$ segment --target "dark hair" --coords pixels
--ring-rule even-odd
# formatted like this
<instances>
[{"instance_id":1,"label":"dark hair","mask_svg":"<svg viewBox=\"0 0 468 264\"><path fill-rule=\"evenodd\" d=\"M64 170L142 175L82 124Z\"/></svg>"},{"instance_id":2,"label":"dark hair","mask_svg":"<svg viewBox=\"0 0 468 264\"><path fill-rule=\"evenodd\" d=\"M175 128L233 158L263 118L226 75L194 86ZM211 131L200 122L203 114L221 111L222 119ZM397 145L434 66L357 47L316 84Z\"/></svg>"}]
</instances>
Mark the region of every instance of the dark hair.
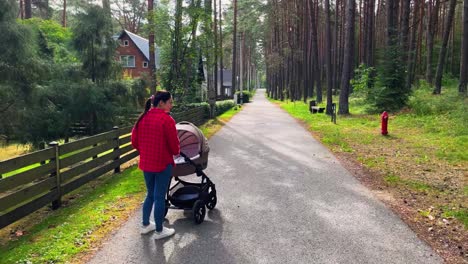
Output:
<instances>
[{"instance_id":1,"label":"dark hair","mask_svg":"<svg viewBox=\"0 0 468 264\"><path fill-rule=\"evenodd\" d=\"M158 90L154 96L153 105L155 107L157 107L160 101L163 101L165 103L172 97L171 93L165 90Z\"/></svg>"},{"instance_id":2,"label":"dark hair","mask_svg":"<svg viewBox=\"0 0 468 264\"><path fill-rule=\"evenodd\" d=\"M140 115L135 124L135 127L138 126L138 125L141 120L151 108L151 104L152 105L155 107L157 107L159 103L159 102L163 101L165 103L172 97L171 93L167 91L163 90L160 90L156 92L156 95L152 95L150 98L149 97L145 103L145 107L144 112Z\"/></svg>"}]
</instances>

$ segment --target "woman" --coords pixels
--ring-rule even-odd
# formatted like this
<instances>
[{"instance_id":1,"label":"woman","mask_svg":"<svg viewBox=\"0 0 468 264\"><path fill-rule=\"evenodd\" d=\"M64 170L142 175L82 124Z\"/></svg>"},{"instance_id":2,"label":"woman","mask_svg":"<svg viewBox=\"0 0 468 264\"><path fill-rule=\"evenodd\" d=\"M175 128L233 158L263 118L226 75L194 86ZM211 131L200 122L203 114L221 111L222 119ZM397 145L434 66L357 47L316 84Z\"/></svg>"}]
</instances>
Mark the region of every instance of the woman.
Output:
<instances>
[{"instance_id":1,"label":"woman","mask_svg":"<svg viewBox=\"0 0 468 264\"><path fill-rule=\"evenodd\" d=\"M169 114L172 107L173 100L171 94L166 91L158 91L155 96L152 96L146 103L144 112L139 118L133 128L131 138L133 147L139 151L140 156L139 167L143 172L147 189L147 195L143 205L143 216L142 221L141 234L147 234L155 229L155 239L159 239L173 235L175 231L174 229L163 227L163 223L165 210L165 197L172 174L172 169L175 165L172 155L178 155L180 151L179 141L174 120ZM154 216L155 224L150 222L150 215L154 203Z\"/></svg>"}]
</instances>

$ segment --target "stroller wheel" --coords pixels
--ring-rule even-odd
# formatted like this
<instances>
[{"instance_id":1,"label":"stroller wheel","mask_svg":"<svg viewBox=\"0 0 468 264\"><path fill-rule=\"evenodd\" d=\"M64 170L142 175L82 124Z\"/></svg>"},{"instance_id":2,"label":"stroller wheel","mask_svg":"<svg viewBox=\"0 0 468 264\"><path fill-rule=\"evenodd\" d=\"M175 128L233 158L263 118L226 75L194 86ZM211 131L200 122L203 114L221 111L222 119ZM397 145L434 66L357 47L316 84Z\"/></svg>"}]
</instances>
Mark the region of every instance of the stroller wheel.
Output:
<instances>
[{"instance_id":1,"label":"stroller wheel","mask_svg":"<svg viewBox=\"0 0 468 264\"><path fill-rule=\"evenodd\" d=\"M211 210L214 209L217 203L217 197L216 192L212 192L209 197L207 202L206 207Z\"/></svg>"},{"instance_id":2,"label":"stroller wheel","mask_svg":"<svg viewBox=\"0 0 468 264\"><path fill-rule=\"evenodd\" d=\"M206 212L205 205L202 200L198 200L194 203L193 208L193 215L195 223L198 224L202 223L204 220L204 219Z\"/></svg>"}]
</instances>

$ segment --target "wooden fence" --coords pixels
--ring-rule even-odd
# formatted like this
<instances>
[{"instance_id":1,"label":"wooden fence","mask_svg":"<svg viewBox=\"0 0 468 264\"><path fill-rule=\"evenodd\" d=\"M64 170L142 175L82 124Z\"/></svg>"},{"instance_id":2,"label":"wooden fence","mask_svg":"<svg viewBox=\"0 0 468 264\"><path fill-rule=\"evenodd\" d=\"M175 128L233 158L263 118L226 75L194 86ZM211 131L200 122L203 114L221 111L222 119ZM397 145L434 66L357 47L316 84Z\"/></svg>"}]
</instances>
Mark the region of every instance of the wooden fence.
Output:
<instances>
[{"instance_id":1,"label":"wooden fence","mask_svg":"<svg viewBox=\"0 0 468 264\"><path fill-rule=\"evenodd\" d=\"M66 194L99 177L110 171L120 172L120 165L138 156L138 152L131 147L131 127L121 128L116 127L111 131L60 145L55 142L50 143L48 148L6 160L0 162L0 229L33 212L51 203L54 210L61 206L61 198ZM172 115L177 122L188 121L198 125L202 124L206 119L206 114L203 107L199 107Z\"/></svg>"},{"instance_id":2,"label":"wooden fence","mask_svg":"<svg viewBox=\"0 0 468 264\"><path fill-rule=\"evenodd\" d=\"M50 144L49 148L0 162L0 200L0 229L50 203L54 209L60 207L62 196L80 187L86 183L112 170L120 172L120 165L138 156L138 152L131 147L130 140L131 127L121 129L116 128L112 131L61 145L54 142Z\"/></svg>"}]
</instances>

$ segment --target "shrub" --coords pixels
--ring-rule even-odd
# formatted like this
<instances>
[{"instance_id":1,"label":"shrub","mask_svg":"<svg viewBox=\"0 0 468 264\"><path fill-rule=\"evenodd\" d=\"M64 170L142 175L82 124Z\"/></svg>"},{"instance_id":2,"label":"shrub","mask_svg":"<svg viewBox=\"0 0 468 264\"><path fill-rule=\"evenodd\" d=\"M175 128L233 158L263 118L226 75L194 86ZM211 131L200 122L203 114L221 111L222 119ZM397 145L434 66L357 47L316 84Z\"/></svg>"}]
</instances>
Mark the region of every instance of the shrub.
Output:
<instances>
[{"instance_id":1,"label":"shrub","mask_svg":"<svg viewBox=\"0 0 468 264\"><path fill-rule=\"evenodd\" d=\"M251 92L247 90L243 90L242 93L243 98L241 99L243 99L243 103L247 103L250 102L250 99L252 96ZM238 91L234 94L237 94L237 98L238 102L236 103L240 104L240 91Z\"/></svg>"},{"instance_id":2,"label":"shrub","mask_svg":"<svg viewBox=\"0 0 468 264\"><path fill-rule=\"evenodd\" d=\"M215 112L218 117L220 115L232 108L236 105L233 100L226 100L222 101L217 101L215 107Z\"/></svg>"}]
</instances>

